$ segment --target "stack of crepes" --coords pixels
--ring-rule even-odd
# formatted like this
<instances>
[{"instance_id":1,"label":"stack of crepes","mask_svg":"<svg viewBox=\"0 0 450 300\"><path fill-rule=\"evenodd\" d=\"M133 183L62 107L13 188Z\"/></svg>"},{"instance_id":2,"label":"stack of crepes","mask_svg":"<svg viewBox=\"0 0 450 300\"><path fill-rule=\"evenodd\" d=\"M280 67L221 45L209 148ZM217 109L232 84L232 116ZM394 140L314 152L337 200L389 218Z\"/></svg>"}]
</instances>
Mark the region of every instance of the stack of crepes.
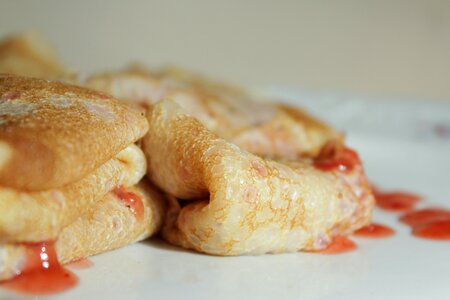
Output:
<instances>
[{"instance_id":1,"label":"stack of crepes","mask_svg":"<svg viewBox=\"0 0 450 300\"><path fill-rule=\"evenodd\" d=\"M58 258L62 263L125 245L151 235L162 225L162 237L170 243L205 253L217 255L238 255L322 250L337 236L349 234L370 222L373 197L357 154L344 146L342 135L297 108L263 101L241 89L218 83L175 69L151 72L136 66L123 71L99 74L82 79L59 63L48 46L34 33L9 38L0 45L0 72L51 79L59 82L5 75L0 80L0 183L2 191L0 198L0 279L19 273L24 262L22 253L28 242L55 241ZM138 184L146 171L148 179ZM134 142L140 139L141 150ZM152 184L156 185L163 193L156 191Z\"/></svg>"},{"instance_id":2,"label":"stack of crepes","mask_svg":"<svg viewBox=\"0 0 450 300\"><path fill-rule=\"evenodd\" d=\"M161 194L147 180L143 180L146 170L146 160L142 151L135 143L147 133L148 123L142 113L102 93L76 86L48 80L4 74L0 76L0 279L7 279L39 266L35 259L56 252L59 262L65 263L126 245L150 236L160 228L164 211L164 203ZM58 68L47 68L46 58L39 56L36 36L27 36L6 41L0 48L0 60L1 72L22 74L28 70L32 75L45 74L51 77L52 72Z\"/></svg>"}]
</instances>

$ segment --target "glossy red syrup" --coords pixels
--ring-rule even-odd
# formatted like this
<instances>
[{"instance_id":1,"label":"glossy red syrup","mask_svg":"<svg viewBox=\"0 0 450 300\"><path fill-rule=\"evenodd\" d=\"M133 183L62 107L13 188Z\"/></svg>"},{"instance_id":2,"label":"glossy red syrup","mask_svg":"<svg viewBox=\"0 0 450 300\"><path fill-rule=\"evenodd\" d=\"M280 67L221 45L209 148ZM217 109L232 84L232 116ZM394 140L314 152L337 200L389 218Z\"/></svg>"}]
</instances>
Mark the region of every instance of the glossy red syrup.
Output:
<instances>
[{"instance_id":1,"label":"glossy red syrup","mask_svg":"<svg viewBox=\"0 0 450 300\"><path fill-rule=\"evenodd\" d=\"M380 224L376 223L371 224L363 227L355 231L354 234L355 235L359 237L372 238L383 238L393 236L396 232L391 228L385 225Z\"/></svg>"},{"instance_id":2,"label":"glossy red syrup","mask_svg":"<svg viewBox=\"0 0 450 300\"><path fill-rule=\"evenodd\" d=\"M322 250L318 251L318 253L325 254L338 254L348 252L357 249L357 244L348 238L343 236L335 236L333 240L328 246L328 247Z\"/></svg>"},{"instance_id":3,"label":"glossy red syrup","mask_svg":"<svg viewBox=\"0 0 450 300\"><path fill-rule=\"evenodd\" d=\"M132 192L130 192L126 190L122 187L118 187L113 190L113 191L117 196L132 212L136 217L137 220L139 221L143 220L144 216L144 205L141 198L139 196Z\"/></svg>"},{"instance_id":4,"label":"glossy red syrup","mask_svg":"<svg viewBox=\"0 0 450 300\"><path fill-rule=\"evenodd\" d=\"M400 217L400 221L408 225L412 226L416 226L425 223L429 223L435 221L446 220L450 220L450 210L438 208L427 208L423 209L414 211L407 213Z\"/></svg>"},{"instance_id":5,"label":"glossy red syrup","mask_svg":"<svg viewBox=\"0 0 450 300\"><path fill-rule=\"evenodd\" d=\"M42 242L40 243L30 243L22 244L27 248L26 253L26 263L20 274L11 280L5 282L0 286L20 293L32 295L45 295L52 294L64 291L74 287L78 282L78 278L75 274L61 266L58 262L54 246L54 242Z\"/></svg>"},{"instance_id":6,"label":"glossy red syrup","mask_svg":"<svg viewBox=\"0 0 450 300\"><path fill-rule=\"evenodd\" d=\"M360 164L360 160L357 152L349 148L344 148L335 154L331 155L330 157L320 158L314 162L314 166L319 169L325 171L330 171L337 170L343 172L348 172L354 169L357 164Z\"/></svg>"},{"instance_id":7,"label":"glossy red syrup","mask_svg":"<svg viewBox=\"0 0 450 300\"><path fill-rule=\"evenodd\" d=\"M92 261L86 258L82 258L73 261L65 265L66 266L71 268L80 269L87 269L93 266L94 265Z\"/></svg>"},{"instance_id":8,"label":"glossy red syrup","mask_svg":"<svg viewBox=\"0 0 450 300\"><path fill-rule=\"evenodd\" d=\"M376 189L373 189L373 193L376 201L377 206L382 209L394 212L403 212L412 210L418 202L422 199L422 197L412 193L402 192L382 192Z\"/></svg>"},{"instance_id":9,"label":"glossy red syrup","mask_svg":"<svg viewBox=\"0 0 450 300\"><path fill-rule=\"evenodd\" d=\"M448 220L442 220L434 221L427 223L423 223L418 225L413 228L412 234L417 237L435 240L441 240L450 241L450 219Z\"/></svg>"}]
</instances>

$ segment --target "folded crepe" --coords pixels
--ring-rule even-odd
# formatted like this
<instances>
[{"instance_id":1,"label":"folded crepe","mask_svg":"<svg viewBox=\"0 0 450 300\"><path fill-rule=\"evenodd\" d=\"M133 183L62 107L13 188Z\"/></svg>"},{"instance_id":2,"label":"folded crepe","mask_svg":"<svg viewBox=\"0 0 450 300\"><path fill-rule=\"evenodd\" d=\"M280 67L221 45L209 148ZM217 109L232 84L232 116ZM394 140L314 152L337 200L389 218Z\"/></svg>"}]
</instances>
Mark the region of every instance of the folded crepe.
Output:
<instances>
[{"instance_id":1,"label":"folded crepe","mask_svg":"<svg viewBox=\"0 0 450 300\"><path fill-rule=\"evenodd\" d=\"M286 105L265 102L241 88L208 79L177 68L168 68L153 72L136 66L124 71L95 75L85 80L72 72L59 61L52 47L39 32L32 31L7 38L0 43L0 72L58 80L88 87L105 92L134 105L147 108L164 98L169 98L174 100L193 116L200 120L209 130L251 152L266 157L278 159L294 159L306 156L315 157L326 143L331 140L342 141L342 136L331 128L297 108Z\"/></svg>"},{"instance_id":2,"label":"folded crepe","mask_svg":"<svg viewBox=\"0 0 450 300\"><path fill-rule=\"evenodd\" d=\"M144 144L147 158L150 162L149 175L169 196L169 210L163 232L165 238L172 243L207 253L221 255L256 254L276 252L323 249L335 235L347 234L369 222L373 199L359 160L353 155L352 167L342 172L326 159L345 153L341 134L301 110L282 104L268 103L240 88L207 79L179 69L169 68L154 73L135 67L124 71L93 76L86 81L69 75L53 55L34 49L39 43L25 43L28 52L39 53L29 60L27 55L18 55L16 47L9 47L6 52L16 58L22 68L12 68L15 74L25 69L30 75L38 64L42 77L62 79L105 92L144 110L152 107L163 98L172 98L182 109L169 102L157 105L149 115L152 126ZM68 225L59 235L57 249L70 244L65 237L73 225ZM159 196L155 192L148 203L156 205L154 219L160 216ZM39 62L47 60L58 67L56 72ZM98 212L102 200L88 208ZM63 254L58 253L61 260L68 261ZM319 159L315 162L307 157ZM0 72L2 64L0 54Z\"/></svg>"},{"instance_id":3,"label":"folded crepe","mask_svg":"<svg viewBox=\"0 0 450 300\"><path fill-rule=\"evenodd\" d=\"M146 160L141 150L134 143L146 133L149 125L142 114L103 94L78 87L50 81L10 75L0 75L0 279L6 279L18 274L26 267L32 246L42 242L55 247L59 261L63 263L123 246L151 235L160 226L163 207L161 196L151 185L143 182L136 186L145 174Z\"/></svg>"},{"instance_id":4,"label":"folded crepe","mask_svg":"<svg viewBox=\"0 0 450 300\"><path fill-rule=\"evenodd\" d=\"M148 111L149 131L141 142L148 162L148 174L155 184L170 195L169 209L163 231L164 238L171 243L213 255L233 255L289 252L303 250L313 251L323 249L338 235L346 235L369 223L374 200L360 162L355 154L351 163L347 163L345 168L334 168L323 158L319 163L308 159L281 162L265 159L246 151L214 134L172 100L163 100Z\"/></svg>"},{"instance_id":5,"label":"folded crepe","mask_svg":"<svg viewBox=\"0 0 450 300\"><path fill-rule=\"evenodd\" d=\"M45 78L50 79L68 77L70 73L67 68L62 65L57 57L55 50L43 35L37 31L30 31L19 34L10 36L0 41L0 73L6 73L32 77Z\"/></svg>"},{"instance_id":6,"label":"folded crepe","mask_svg":"<svg viewBox=\"0 0 450 300\"><path fill-rule=\"evenodd\" d=\"M323 123L297 108L282 104L265 102L245 91L228 85L209 81L186 72L169 70L153 73L135 67L125 71L95 75L88 79L84 84L91 88L108 93L117 98L148 108L162 99L166 98L174 100L190 114L195 117L208 129L225 139L255 154L274 159L295 159L306 156L313 157L319 154L321 148L331 140L342 141L341 135Z\"/></svg>"}]
</instances>

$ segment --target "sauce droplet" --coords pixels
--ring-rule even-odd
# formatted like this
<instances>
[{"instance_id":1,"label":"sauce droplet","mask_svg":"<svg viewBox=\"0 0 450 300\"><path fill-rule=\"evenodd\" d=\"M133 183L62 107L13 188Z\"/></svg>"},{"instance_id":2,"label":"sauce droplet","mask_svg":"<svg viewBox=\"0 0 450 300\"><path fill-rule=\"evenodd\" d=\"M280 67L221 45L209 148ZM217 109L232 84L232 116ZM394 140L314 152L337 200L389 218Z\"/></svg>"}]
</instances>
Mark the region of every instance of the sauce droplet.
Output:
<instances>
[{"instance_id":1,"label":"sauce droplet","mask_svg":"<svg viewBox=\"0 0 450 300\"><path fill-rule=\"evenodd\" d=\"M357 152L349 148L344 148L336 153L329 157L320 158L314 162L314 166L319 169L323 171L328 171L337 170L343 172L348 172L352 170L358 164L360 164L360 160Z\"/></svg>"},{"instance_id":2,"label":"sauce droplet","mask_svg":"<svg viewBox=\"0 0 450 300\"><path fill-rule=\"evenodd\" d=\"M374 223L371 224L363 227L355 231L354 234L355 235L359 237L376 238L383 238L393 236L396 232L391 228L385 225Z\"/></svg>"},{"instance_id":3,"label":"sauce droplet","mask_svg":"<svg viewBox=\"0 0 450 300\"><path fill-rule=\"evenodd\" d=\"M413 235L419 237L428 239L439 240L446 240L450 241L450 220L442 220L438 221L435 221L427 223L420 224L413 228Z\"/></svg>"},{"instance_id":4,"label":"sauce droplet","mask_svg":"<svg viewBox=\"0 0 450 300\"><path fill-rule=\"evenodd\" d=\"M132 192L126 190L122 187L118 187L113 190L113 191L116 195L132 212L136 217L137 221L142 221L144 217L144 205L141 198L139 196Z\"/></svg>"},{"instance_id":5,"label":"sauce droplet","mask_svg":"<svg viewBox=\"0 0 450 300\"><path fill-rule=\"evenodd\" d=\"M416 226L420 224L427 223L435 221L444 220L450 220L450 210L437 208L428 208L426 209L422 209L407 213L400 217L400 221L408 225L412 226Z\"/></svg>"},{"instance_id":6,"label":"sauce droplet","mask_svg":"<svg viewBox=\"0 0 450 300\"><path fill-rule=\"evenodd\" d=\"M46 295L61 292L74 287L78 282L78 278L75 274L61 266L58 262L54 246L54 242L42 242L40 243L26 243L22 244L26 247L26 262L20 274L12 279L1 284L2 287L24 294L35 295Z\"/></svg>"},{"instance_id":7,"label":"sauce droplet","mask_svg":"<svg viewBox=\"0 0 450 300\"><path fill-rule=\"evenodd\" d=\"M92 261L86 258L82 258L75 260L66 264L65 266L77 269L86 269L91 267L94 265Z\"/></svg>"},{"instance_id":8,"label":"sauce droplet","mask_svg":"<svg viewBox=\"0 0 450 300\"><path fill-rule=\"evenodd\" d=\"M381 192L378 190L374 189L373 192L376 202L377 206L382 209L395 212L402 212L412 210L415 206L421 199L421 196L416 195L411 193L403 192Z\"/></svg>"},{"instance_id":9,"label":"sauce droplet","mask_svg":"<svg viewBox=\"0 0 450 300\"><path fill-rule=\"evenodd\" d=\"M325 249L318 251L317 252L317 253L326 254L338 254L355 250L357 247L356 243L344 236L335 236L332 242Z\"/></svg>"}]
</instances>

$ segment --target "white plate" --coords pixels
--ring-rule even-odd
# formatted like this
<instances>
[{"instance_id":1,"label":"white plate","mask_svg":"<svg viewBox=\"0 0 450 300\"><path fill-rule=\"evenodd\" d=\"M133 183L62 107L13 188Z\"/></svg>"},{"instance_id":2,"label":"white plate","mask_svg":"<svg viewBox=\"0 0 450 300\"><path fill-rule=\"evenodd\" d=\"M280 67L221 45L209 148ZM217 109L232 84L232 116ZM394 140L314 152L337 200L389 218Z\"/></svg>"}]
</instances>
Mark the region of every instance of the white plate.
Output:
<instances>
[{"instance_id":1,"label":"white plate","mask_svg":"<svg viewBox=\"0 0 450 300\"><path fill-rule=\"evenodd\" d=\"M57 299L238 299L450 299L450 242L437 242L411 237L409 228L396 221L399 215L375 210L374 221L390 225L398 232L394 237L379 240L371 239L353 238L359 246L359 250L339 255L324 255L305 253L298 253L252 257L214 257L181 250L156 240L139 243L119 250L93 257L94 267L84 270L74 270L80 276L80 284L75 289L50 297ZM278 96L285 101L298 104L347 132L349 144L359 150L371 181L385 188L402 189L423 194L427 198L421 205L439 204L450 208L450 103L438 103L415 101L391 101L379 99L364 100L327 94L308 94L279 89L270 89L270 93ZM0 290L0 298L19 299L23 297Z\"/></svg>"}]
</instances>

